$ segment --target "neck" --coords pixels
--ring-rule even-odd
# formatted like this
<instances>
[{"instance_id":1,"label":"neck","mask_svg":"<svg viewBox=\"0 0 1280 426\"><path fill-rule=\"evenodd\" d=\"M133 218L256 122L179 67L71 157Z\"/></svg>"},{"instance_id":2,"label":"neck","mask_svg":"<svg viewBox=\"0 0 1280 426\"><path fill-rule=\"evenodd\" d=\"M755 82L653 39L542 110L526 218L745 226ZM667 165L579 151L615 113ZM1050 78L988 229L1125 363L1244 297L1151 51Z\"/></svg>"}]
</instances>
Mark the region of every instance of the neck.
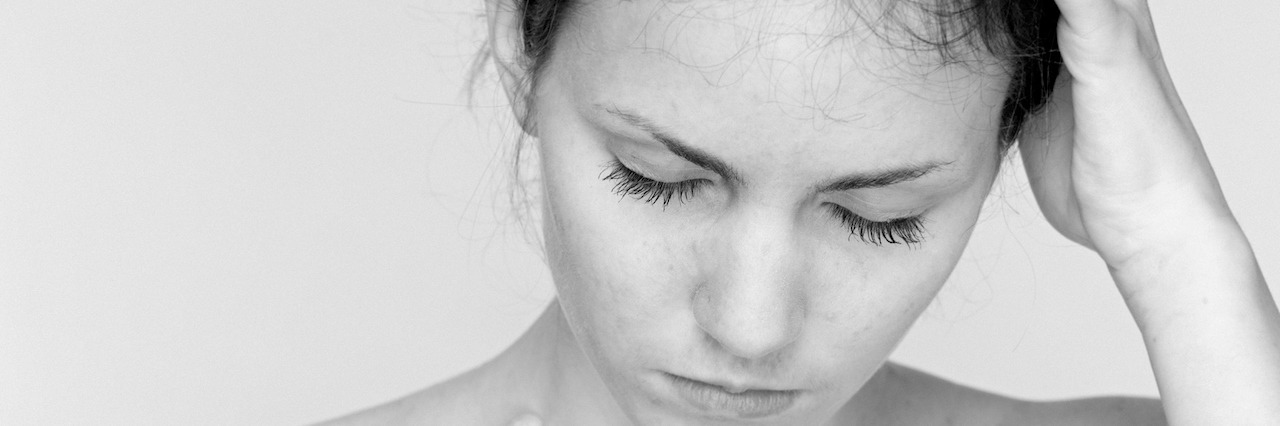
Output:
<instances>
[{"instance_id":1,"label":"neck","mask_svg":"<svg viewBox=\"0 0 1280 426\"><path fill-rule=\"evenodd\" d=\"M545 424L627 424L628 422L594 368L586 357L573 334L557 301L553 300L535 322L514 344L495 359L488 369L498 375L496 383L504 383L507 389L500 389L512 398L512 402L520 409L539 416Z\"/></svg>"}]
</instances>

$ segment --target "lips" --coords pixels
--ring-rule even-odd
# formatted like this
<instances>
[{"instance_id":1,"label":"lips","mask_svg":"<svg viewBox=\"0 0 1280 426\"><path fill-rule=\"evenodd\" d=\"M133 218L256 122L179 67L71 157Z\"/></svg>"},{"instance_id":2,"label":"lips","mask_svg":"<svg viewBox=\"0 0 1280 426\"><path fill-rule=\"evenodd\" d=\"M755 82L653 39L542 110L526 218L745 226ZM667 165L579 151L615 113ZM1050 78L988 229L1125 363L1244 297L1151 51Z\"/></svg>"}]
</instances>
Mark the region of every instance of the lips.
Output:
<instances>
[{"instance_id":1,"label":"lips","mask_svg":"<svg viewBox=\"0 0 1280 426\"><path fill-rule=\"evenodd\" d=\"M748 388L734 389L681 376L666 374L677 394L690 405L699 410L714 415L733 418L756 418L772 416L787 410L794 404L799 391L789 390L753 389Z\"/></svg>"}]
</instances>

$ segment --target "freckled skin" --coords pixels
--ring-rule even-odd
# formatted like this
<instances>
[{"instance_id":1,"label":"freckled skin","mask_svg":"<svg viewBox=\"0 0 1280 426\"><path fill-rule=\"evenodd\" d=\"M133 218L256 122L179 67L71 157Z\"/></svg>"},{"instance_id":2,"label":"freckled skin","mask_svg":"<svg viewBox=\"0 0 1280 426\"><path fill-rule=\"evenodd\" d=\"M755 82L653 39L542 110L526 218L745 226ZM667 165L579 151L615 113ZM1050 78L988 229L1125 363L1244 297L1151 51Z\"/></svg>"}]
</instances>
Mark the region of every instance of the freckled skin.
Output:
<instances>
[{"instance_id":1,"label":"freckled skin","mask_svg":"<svg viewBox=\"0 0 1280 426\"><path fill-rule=\"evenodd\" d=\"M773 387L805 391L793 409L764 423L819 424L834 416L871 377L944 282L961 253L997 170L996 118L1006 78L961 67L925 71L902 64L902 57L866 34L814 43L830 31L820 1L743 7L735 2L670 3L639 1L583 7L546 70L533 100L542 166L545 241L560 305L584 354L626 417L640 424L714 424L675 399L664 385L662 372L710 378L742 378ZM690 199L663 208L613 194L614 183L600 179L603 165L620 155L610 147L653 142L602 112L600 105L618 105L638 112L740 170L746 183L738 186L711 175L671 176L670 181L704 178L713 181ZM825 178L927 161L948 162L947 166L916 182L853 194L839 202L861 215L923 213L926 235L919 245L871 244L858 239L822 208L827 196L814 194L811 186ZM874 73L854 66L858 64L879 64Z\"/></svg>"},{"instance_id":2,"label":"freckled skin","mask_svg":"<svg viewBox=\"0 0 1280 426\"><path fill-rule=\"evenodd\" d=\"M1034 404L980 392L884 360L945 280L963 249L997 169L995 118L1007 81L987 58L959 58L965 66L941 66L868 30L851 11L832 6L880 2L674 0L594 1L572 14L533 95L524 96L515 0L488 0L493 57L519 120L536 134L541 155L545 244L558 295L524 336L495 359L445 383L328 424L504 424L536 418L551 424L780 424L1090 424L1263 424L1280 417L1277 356L1280 320L1256 259L1228 206L1163 61L1145 0L1058 0L1057 42L1066 68L1047 110L1028 124L1020 149L1040 208L1054 228L1102 256L1144 337L1164 401L1111 397ZM725 388L795 390L797 404L778 415L749 422L683 402L666 377L669 373L723 383ZM921 163L936 164L936 173L886 188L817 193L814 184L832 176ZM632 189L704 184L669 205L656 206L610 192L627 181ZM865 236L893 235L892 222L924 229L908 247ZM601 179L609 169L633 171L622 183Z\"/></svg>"}]
</instances>

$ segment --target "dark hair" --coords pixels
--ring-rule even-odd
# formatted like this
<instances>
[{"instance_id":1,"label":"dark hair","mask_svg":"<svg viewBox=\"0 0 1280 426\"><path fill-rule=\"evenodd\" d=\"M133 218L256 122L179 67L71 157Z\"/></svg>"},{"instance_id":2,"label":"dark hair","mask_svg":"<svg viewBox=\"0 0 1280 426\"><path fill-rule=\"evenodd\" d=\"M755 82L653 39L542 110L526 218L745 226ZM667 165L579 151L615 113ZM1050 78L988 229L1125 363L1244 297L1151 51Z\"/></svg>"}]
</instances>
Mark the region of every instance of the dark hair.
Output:
<instances>
[{"instance_id":1,"label":"dark hair","mask_svg":"<svg viewBox=\"0 0 1280 426\"><path fill-rule=\"evenodd\" d=\"M1053 0L891 0L911 3L934 20L929 31L923 32L904 27L912 42L942 53L944 62L955 62L960 46L979 47L1002 62L1011 79L1001 110L999 140L1002 153L1014 143L1028 117L1043 107L1050 99L1061 65L1061 56L1057 47L1056 28L1060 13ZM522 64L528 78L528 93L533 93L538 77L553 53L556 39L567 18L582 0L519 0L518 11L521 20Z\"/></svg>"}]
</instances>

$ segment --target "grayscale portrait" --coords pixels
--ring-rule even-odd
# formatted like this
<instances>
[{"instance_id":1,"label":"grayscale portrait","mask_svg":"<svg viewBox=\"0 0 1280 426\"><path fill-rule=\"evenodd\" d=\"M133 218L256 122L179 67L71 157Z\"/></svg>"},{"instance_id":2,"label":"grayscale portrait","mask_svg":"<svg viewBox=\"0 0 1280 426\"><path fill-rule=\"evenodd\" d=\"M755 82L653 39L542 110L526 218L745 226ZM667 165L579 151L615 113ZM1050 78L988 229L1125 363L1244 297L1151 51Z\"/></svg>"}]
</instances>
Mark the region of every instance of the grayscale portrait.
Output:
<instances>
[{"instance_id":1,"label":"grayscale portrait","mask_svg":"<svg viewBox=\"0 0 1280 426\"><path fill-rule=\"evenodd\" d=\"M445 0L198 3L145 0L87 3L18 1L0 9L0 424L576 425L1280 425L1280 314L1265 276L1280 267L1280 229L1270 215L1280 207L1280 132L1270 116L1279 111L1276 3L1121 0Z\"/></svg>"}]
</instances>

